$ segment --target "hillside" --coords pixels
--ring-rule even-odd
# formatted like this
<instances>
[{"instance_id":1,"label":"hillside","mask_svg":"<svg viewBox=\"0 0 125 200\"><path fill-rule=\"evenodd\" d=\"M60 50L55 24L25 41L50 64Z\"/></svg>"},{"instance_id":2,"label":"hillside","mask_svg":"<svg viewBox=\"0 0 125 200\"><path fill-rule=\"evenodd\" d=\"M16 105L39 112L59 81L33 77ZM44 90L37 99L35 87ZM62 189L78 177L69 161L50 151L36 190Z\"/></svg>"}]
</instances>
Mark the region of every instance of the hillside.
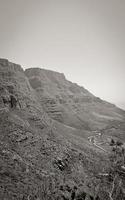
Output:
<instances>
[{"instance_id":1,"label":"hillside","mask_svg":"<svg viewBox=\"0 0 125 200\"><path fill-rule=\"evenodd\" d=\"M44 200L51 199L55 200L66 199L71 199L72 192L76 189L77 199L85 199L84 194L93 200L98 190L97 185L100 180L97 176L108 168L108 157L111 149L109 145L111 138L118 139L124 143L125 139L125 111L124 111L112 104L102 100L92 94L84 88L67 80L64 75L60 73L38 68L30 68L24 71L21 66L10 62L5 59L0 59L0 147L0 195L1 199L11 200L27 200L31 199ZM107 189L98 194L98 198L103 200L102 193L108 194Z\"/></svg>"}]
</instances>

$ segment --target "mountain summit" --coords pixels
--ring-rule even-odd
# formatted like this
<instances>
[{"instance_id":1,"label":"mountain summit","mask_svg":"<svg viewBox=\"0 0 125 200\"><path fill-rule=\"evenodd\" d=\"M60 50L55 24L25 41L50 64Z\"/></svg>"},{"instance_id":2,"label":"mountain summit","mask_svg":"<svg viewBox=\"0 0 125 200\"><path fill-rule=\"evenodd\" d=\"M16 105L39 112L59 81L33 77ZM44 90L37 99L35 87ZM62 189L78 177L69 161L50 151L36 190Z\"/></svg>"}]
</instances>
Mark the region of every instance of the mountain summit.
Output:
<instances>
[{"instance_id":1,"label":"mountain summit","mask_svg":"<svg viewBox=\"0 0 125 200\"><path fill-rule=\"evenodd\" d=\"M114 140L118 139L123 142L125 141L125 112L114 105L95 96L83 87L69 81L65 78L64 74L39 68L30 68L25 70L19 65L10 62L6 59L0 59L0 147L0 195L1 199L11 200L38 199L36 200L59 199L84 199L84 196L88 196L94 199L95 191L95 186L98 181L95 174L102 173L107 164L107 155L110 151L110 142L113 137ZM100 192L98 198L102 199ZM74 193L77 197L72 197Z\"/></svg>"}]
</instances>

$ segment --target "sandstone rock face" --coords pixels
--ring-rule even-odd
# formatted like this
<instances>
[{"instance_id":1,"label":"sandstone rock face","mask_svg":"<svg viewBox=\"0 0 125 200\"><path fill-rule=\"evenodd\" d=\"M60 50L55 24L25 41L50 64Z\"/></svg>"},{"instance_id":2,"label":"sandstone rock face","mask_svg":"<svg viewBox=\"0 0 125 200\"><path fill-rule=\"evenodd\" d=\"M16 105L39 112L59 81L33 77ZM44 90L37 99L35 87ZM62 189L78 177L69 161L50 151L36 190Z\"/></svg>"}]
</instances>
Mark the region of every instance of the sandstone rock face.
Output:
<instances>
[{"instance_id":1,"label":"sandstone rock face","mask_svg":"<svg viewBox=\"0 0 125 200\"><path fill-rule=\"evenodd\" d=\"M44 69L34 68L28 69L24 71L20 65L14 64L5 59L0 59L0 199L13 200L21 200L36 199L45 200L50 199L54 200L67 199L71 199L74 193L76 199L83 198L88 195L88 198L93 198L95 189L92 184L93 179L98 182L94 174L102 171L105 165L106 153L102 151L88 141L87 137L91 135L94 130L103 130L107 134L107 128L111 132L115 122L115 129L119 130L123 138L125 116L125 112L111 104L96 97L84 88L67 80L63 74Z\"/></svg>"},{"instance_id":2,"label":"sandstone rock face","mask_svg":"<svg viewBox=\"0 0 125 200\"><path fill-rule=\"evenodd\" d=\"M11 63L6 60L2 60L1 58L0 63L0 88L1 92L0 95L3 100L3 103L7 103L9 107L9 102L11 99L11 95L15 96L15 98L18 98L18 104L19 102L23 104L27 103L22 99L26 96L28 97L30 95L30 91L31 89L29 83L27 79L24 75L23 68L22 70L21 66Z\"/></svg>"},{"instance_id":3,"label":"sandstone rock face","mask_svg":"<svg viewBox=\"0 0 125 200\"><path fill-rule=\"evenodd\" d=\"M101 129L106 127L109 120L123 120L123 116L120 110L113 105L98 98L93 95L88 91L84 88L79 86L78 85L67 80L63 74L43 69L36 68L26 69L25 73L29 80L31 86L36 92L40 102L44 109L48 114L51 118L70 126L81 129L82 128L90 130L97 129Z\"/></svg>"}]
</instances>

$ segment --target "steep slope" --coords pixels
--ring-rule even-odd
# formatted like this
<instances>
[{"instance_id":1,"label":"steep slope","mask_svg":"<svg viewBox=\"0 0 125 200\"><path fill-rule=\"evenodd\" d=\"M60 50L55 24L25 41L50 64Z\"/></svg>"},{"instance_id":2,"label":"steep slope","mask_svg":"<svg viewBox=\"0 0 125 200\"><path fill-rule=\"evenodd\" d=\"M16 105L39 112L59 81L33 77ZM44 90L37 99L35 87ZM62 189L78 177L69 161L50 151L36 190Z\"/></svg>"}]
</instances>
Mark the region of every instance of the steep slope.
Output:
<instances>
[{"instance_id":1,"label":"steep slope","mask_svg":"<svg viewBox=\"0 0 125 200\"><path fill-rule=\"evenodd\" d=\"M124 121L124 116L123 111L119 109L114 105L104 101L97 97L93 95L84 88L79 86L78 85L67 80L63 74L47 70L35 68L33 69L26 69L25 73L29 80L30 84L37 94L41 104L50 117L70 126L81 129L83 128L89 130L94 130L99 129L106 128L107 124L112 121Z\"/></svg>"},{"instance_id":2,"label":"steep slope","mask_svg":"<svg viewBox=\"0 0 125 200\"><path fill-rule=\"evenodd\" d=\"M88 194L91 198L96 194L95 189L98 182L97 174L103 172L108 165L107 156L108 152L100 149L91 143L87 137L92 134L91 130L98 128L110 126L111 122L117 121L118 125L123 123L124 117L124 112L114 106L95 97L85 89L77 85L66 80L64 76L59 73L41 69L29 69L25 71L18 65L10 62L4 59L0 59L0 145L0 199L13 200L27 200L31 199L38 200L49 200L71 199L71 195L73 191L74 186L77 187L77 197L81 194L83 199L84 194Z\"/></svg>"}]
</instances>

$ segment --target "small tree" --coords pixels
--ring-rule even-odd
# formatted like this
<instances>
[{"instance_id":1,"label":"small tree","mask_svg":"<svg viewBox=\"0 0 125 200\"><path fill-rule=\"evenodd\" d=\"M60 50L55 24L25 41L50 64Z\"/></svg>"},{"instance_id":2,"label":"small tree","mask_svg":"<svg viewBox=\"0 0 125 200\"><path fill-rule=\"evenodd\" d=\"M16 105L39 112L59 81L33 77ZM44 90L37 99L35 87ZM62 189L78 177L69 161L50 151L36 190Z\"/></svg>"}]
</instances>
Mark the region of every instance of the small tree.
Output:
<instances>
[{"instance_id":1,"label":"small tree","mask_svg":"<svg viewBox=\"0 0 125 200\"><path fill-rule=\"evenodd\" d=\"M115 145L117 144L113 145L112 150L109 156L108 163L108 167L106 170L108 176L101 176L100 181L100 183L95 187L97 187L97 191L95 197L99 196L102 200L102 198L106 199L115 200L124 200L125 198L123 192L123 178L121 175L122 168L124 165L125 155L125 151L121 145ZM107 197L105 196L106 194L107 196Z\"/></svg>"}]
</instances>

